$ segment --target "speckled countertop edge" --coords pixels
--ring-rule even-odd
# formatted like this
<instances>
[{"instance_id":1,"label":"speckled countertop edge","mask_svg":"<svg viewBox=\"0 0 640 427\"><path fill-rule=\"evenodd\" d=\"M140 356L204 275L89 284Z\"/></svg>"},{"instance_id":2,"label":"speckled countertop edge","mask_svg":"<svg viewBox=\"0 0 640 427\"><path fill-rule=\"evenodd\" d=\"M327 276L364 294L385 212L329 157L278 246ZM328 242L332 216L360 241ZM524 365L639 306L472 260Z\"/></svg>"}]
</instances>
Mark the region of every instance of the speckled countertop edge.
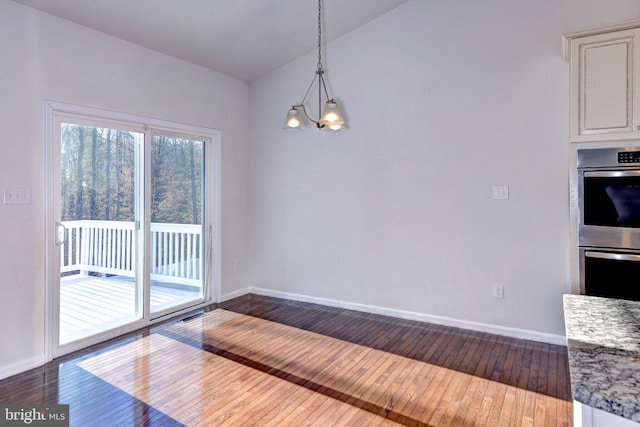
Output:
<instances>
[{"instance_id":1,"label":"speckled countertop edge","mask_svg":"<svg viewBox=\"0 0 640 427\"><path fill-rule=\"evenodd\" d=\"M640 302L622 300L581 295L564 295L563 298L570 374L573 399L582 403L640 423Z\"/></svg>"}]
</instances>

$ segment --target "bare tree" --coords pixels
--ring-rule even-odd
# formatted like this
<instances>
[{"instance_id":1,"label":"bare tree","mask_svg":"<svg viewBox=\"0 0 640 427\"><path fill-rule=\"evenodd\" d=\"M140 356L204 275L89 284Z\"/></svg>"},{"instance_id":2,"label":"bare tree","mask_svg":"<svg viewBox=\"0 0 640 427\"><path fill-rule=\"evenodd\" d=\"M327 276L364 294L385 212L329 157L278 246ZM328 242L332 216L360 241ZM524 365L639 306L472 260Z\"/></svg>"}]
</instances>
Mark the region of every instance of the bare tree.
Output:
<instances>
[{"instance_id":1,"label":"bare tree","mask_svg":"<svg viewBox=\"0 0 640 427\"><path fill-rule=\"evenodd\" d=\"M187 143L189 147L190 171L191 193L191 205L193 221L194 224L198 224L198 200L196 188L195 163L195 156L194 141L188 141Z\"/></svg>"},{"instance_id":2,"label":"bare tree","mask_svg":"<svg viewBox=\"0 0 640 427\"><path fill-rule=\"evenodd\" d=\"M83 192L84 180L83 171L84 149L84 143L85 135L83 126L78 126L78 156L77 165L76 188L75 219L83 219Z\"/></svg>"}]
</instances>

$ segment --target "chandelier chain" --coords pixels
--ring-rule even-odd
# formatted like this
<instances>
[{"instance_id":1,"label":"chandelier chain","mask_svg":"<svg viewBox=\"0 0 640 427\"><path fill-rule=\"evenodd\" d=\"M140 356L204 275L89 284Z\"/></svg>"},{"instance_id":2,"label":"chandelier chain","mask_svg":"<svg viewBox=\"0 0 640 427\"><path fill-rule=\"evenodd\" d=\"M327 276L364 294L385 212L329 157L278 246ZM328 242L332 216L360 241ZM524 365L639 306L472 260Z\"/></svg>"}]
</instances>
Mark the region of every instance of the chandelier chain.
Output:
<instances>
[{"instance_id":1,"label":"chandelier chain","mask_svg":"<svg viewBox=\"0 0 640 427\"><path fill-rule=\"evenodd\" d=\"M334 99L329 97L329 95L324 77L324 71L322 61L322 4L323 0L318 0L318 18L317 22L318 36L317 40L318 54L317 70L300 103L292 106L287 115L287 118L283 127L287 129L304 128L304 121L300 115L302 113L319 129L339 130L344 129L344 121L339 112L337 103ZM305 103L316 81L318 85L318 114L320 114L320 119L316 120L310 116L305 105ZM323 94L326 101L326 107L324 113L322 111Z\"/></svg>"},{"instance_id":2,"label":"chandelier chain","mask_svg":"<svg viewBox=\"0 0 640 427\"><path fill-rule=\"evenodd\" d=\"M322 0L318 0L318 61L317 66L319 71L320 70L322 69L321 52L321 6Z\"/></svg>"}]
</instances>

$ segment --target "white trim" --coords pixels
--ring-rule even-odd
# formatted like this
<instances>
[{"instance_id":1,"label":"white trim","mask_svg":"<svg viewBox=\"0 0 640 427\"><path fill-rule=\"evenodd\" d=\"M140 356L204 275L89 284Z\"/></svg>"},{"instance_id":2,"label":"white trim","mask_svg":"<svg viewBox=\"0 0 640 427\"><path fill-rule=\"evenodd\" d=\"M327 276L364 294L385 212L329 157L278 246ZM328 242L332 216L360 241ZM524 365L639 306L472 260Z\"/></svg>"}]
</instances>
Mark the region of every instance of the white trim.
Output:
<instances>
[{"instance_id":1,"label":"white trim","mask_svg":"<svg viewBox=\"0 0 640 427\"><path fill-rule=\"evenodd\" d=\"M640 28L640 20L636 19L637 20L632 20L596 27L586 29L568 33L563 33L563 38L570 39L593 35L606 33L631 29Z\"/></svg>"},{"instance_id":2,"label":"white trim","mask_svg":"<svg viewBox=\"0 0 640 427\"><path fill-rule=\"evenodd\" d=\"M568 63L570 58L570 44L572 39L595 35L626 30L640 28L640 20L630 20L608 25L562 34L563 52L563 57Z\"/></svg>"},{"instance_id":3,"label":"white trim","mask_svg":"<svg viewBox=\"0 0 640 427\"><path fill-rule=\"evenodd\" d=\"M310 296L255 287L250 287L249 292L264 296L268 296L341 308L411 320L430 323L511 337L566 346L566 336L545 333L529 330L482 323L448 317L388 308L378 306L361 304Z\"/></svg>"},{"instance_id":4,"label":"white trim","mask_svg":"<svg viewBox=\"0 0 640 427\"><path fill-rule=\"evenodd\" d=\"M211 252L208 254L209 258L205 267L205 272L207 280L205 284L208 299L213 302L220 302L221 295L222 273L221 250L222 245L221 240L222 231L221 226L221 222L222 208L221 204L222 178L222 169L221 134L219 131L211 136L211 140L208 148L205 148L206 163L208 166L205 174L205 180L210 185L207 185L207 202L205 210L205 220L207 237L204 241L210 244ZM208 232L211 232L212 242L208 241L210 237ZM208 174L212 174L211 177L206 176Z\"/></svg>"},{"instance_id":5,"label":"white trim","mask_svg":"<svg viewBox=\"0 0 640 427\"><path fill-rule=\"evenodd\" d=\"M245 288L243 289L224 294L220 296L220 301L218 302L223 302L246 295L246 294L250 293L250 289L249 288ZM254 292L257 293L259 292Z\"/></svg>"},{"instance_id":6,"label":"white trim","mask_svg":"<svg viewBox=\"0 0 640 427\"><path fill-rule=\"evenodd\" d=\"M44 145L44 210L43 214L44 224L44 246L43 254L45 270L44 308L45 308L43 329L44 333L45 362L53 359L54 347L54 338L57 334L56 320L54 299L56 298L54 291L56 278L53 272L56 261L54 236L55 230L55 222L51 214L54 210L55 201L54 192L54 182L50 177L54 176L54 150L55 146L53 134L55 112L53 105L45 100L43 109L44 117L44 133L43 137Z\"/></svg>"},{"instance_id":7,"label":"white trim","mask_svg":"<svg viewBox=\"0 0 640 427\"><path fill-rule=\"evenodd\" d=\"M191 137L196 136L211 139L219 139L220 130L176 122L170 120L156 119L140 115L124 113L72 104L49 100L45 100L45 105L49 107L58 114L66 114L84 116L89 116L97 118L102 122L114 121L118 125L122 125L127 123L133 125L139 132L144 132L144 127L150 127L157 131L164 131L169 132L173 135L182 135Z\"/></svg>"},{"instance_id":8,"label":"white trim","mask_svg":"<svg viewBox=\"0 0 640 427\"><path fill-rule=\"evenodd\" d=\"M17 362L0 367L0 380L29 370L44 365L46 362L44 355L40 355L29 359L21 360Z\"/></svg>"}]
</instances>

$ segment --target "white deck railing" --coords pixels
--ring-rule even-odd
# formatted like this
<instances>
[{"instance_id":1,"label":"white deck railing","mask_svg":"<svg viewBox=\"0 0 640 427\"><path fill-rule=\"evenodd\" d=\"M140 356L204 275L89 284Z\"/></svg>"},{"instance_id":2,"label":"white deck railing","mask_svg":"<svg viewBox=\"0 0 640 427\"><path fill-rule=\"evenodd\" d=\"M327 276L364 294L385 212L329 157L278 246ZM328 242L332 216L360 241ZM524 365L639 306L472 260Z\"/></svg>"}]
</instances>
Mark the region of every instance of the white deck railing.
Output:
<instances>
[{"instance_id":1,"label":"white deck railing","mask_svg":"<svg viewBox=\"0 0 640 427\"><path fill-rule=\"evenodd\" d=\"M65 228L64 242L61 246L61 272L83 271L134 277L136 261L134 242L134 223L118 221L79 220L62 222ZM171 283L200 286L203 278L203 269L201 258L203 249L202 240L202 229L201 225L151 223L151 279Z\"/></svg>"}]
</instances>

